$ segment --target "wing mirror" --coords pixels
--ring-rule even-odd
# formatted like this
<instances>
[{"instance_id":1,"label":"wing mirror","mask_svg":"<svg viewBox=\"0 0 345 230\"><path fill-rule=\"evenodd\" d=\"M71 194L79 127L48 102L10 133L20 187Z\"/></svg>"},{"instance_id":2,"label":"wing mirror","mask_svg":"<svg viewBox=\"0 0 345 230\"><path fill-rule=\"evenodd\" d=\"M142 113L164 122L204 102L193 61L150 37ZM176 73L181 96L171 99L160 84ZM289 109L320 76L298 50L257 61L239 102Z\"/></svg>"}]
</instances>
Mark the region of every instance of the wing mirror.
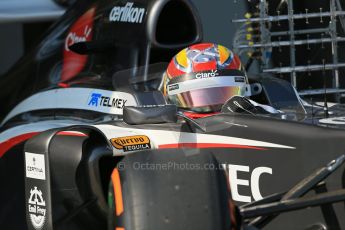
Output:
<instances>
[{"instance_id":1,"label":"wing mirror","mask_svg":"<svg viewBox=\"0 0 345 230\"><path fill-rule=\"evenodd\" d=\"M176 123L177 121L177 109L176 105L168 104L164 105L156 105L134 106L128 106L124 107L123 112L123 120L128 124L135 125L144 124L148 124L171 123Z\"/></svg>"}]
</instances>

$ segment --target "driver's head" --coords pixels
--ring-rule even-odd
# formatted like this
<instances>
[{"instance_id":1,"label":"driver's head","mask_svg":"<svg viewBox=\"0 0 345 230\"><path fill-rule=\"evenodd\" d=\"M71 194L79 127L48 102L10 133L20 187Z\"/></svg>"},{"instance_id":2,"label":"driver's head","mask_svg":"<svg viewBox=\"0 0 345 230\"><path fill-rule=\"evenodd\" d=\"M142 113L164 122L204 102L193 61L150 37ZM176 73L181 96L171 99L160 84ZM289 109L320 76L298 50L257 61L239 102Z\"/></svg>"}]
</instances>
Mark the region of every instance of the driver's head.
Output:
<instances>
[{"instance_id":1,"label":"driver's head","mask_svg":"<svg viewBox=\"0 0 345 230\"><path fill-rule=\"evenodd\" d=\"M170 102L175 104L180 108L196 113L210 113L220 111L222 105L230 98L234 96L245 96L248 82L246 75L243 70L239 57L227 48L221 45L210 43L201 43L186 48L179 52L171 61L164 75L163 86L162 90L164 94Z\"/></svg>"}]
</instances>

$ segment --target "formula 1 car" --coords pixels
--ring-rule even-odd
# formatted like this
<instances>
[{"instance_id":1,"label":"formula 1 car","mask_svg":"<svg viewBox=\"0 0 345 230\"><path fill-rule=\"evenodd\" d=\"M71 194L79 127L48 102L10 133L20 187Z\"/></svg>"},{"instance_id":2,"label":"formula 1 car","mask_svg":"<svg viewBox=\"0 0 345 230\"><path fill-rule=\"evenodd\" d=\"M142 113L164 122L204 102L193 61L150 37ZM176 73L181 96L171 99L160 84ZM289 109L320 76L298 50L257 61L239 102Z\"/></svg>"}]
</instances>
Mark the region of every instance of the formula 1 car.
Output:
<instances>
[{"instance_id":1,"label":"formula 1 car","mask_svg":"<svg viewBox=\"0 0 345 230\"><path fill-rule=\"evenodd\" d=\"M168 104L158 89L166 66L161 62L168 61L179 49L202 40L200 20L194 6L187 0L148 0L144 1L82 0L76 2L48 32L37 48L25 57L6 75L0 77L1 93L0 174L1 188L0 229L151 229L267 229L345 229L344 207L345 195L344 151L345 145L341 118L323 118L323 109L311 105L311 116L291 85L281 80L269 77L251 78L253 100L273 106L286 113L275 115L254 113L250 108L240 107L235 113L227 108L233 106L233 99L224 105L221 113L195 120L188 118L173 105ZM340 105L333 110L333 115L340 115L342 110Z\"/></svg>"}]
</instances>

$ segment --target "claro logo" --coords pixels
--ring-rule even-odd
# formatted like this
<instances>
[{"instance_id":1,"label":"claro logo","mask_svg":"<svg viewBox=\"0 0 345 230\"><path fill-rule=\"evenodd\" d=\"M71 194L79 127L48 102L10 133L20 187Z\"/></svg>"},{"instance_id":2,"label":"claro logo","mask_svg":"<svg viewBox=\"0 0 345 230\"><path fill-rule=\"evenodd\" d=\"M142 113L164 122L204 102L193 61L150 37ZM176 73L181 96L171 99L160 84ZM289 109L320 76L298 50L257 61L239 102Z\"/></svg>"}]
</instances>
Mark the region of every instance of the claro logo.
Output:
<instances>
[{"instance_id":1,"label":"claro logo","mask_svg":"<svg viewBox=\"0 0 345 230\"><path fill-rule=\"evenodd\" d=\"M93 32L93 23L95 11L94 6L81 16L71 27L65 39L63 50L63 66L61 76L61 80L64 81L71 79L82 71L87 63L88 57L87 55L80 55L71 51L69 48L72 45L79 42L84 42L92 40Z\"/></svg>"},{"instance_id":2,"label":"claro logo","mask_svg":"<svg viewBox=\"0 0 345 230\"><path fill-rule=\"evenodd\" d=\"M222 166L227 170L229 176L229 180L231 189L232 199L236 201L243 202L247 203L252 201L252 198L256 201L263 198L260 191L260 178L266 174L272 174L272 168L266 167L258 167L251 170L249 166L237 165L230 164ZM251 196L240 194L239 188L241 185L241 191L245 191L245 187L249 187L251 191L252 197ZM249 173L250 179L244 179L247 174L247 178Z\"/></svg>"},{"instance_id":3,"label":"claro logo","mask_svg":"<svg viewBox=\"0 0 345 230\"><path fill-rule=\"evenodd\" d=\"M145 13L145 8L143 8L133 7L134 3L130 2L127 2L125 6L122 7L118 6L113 7L109 15L109 21L115 22L119 22L138 23L142 23L143 18Z\"/></svg>"},{"instance_id":4,"label":"claro logo","mask_svg":"<svg viewBox=\"0 0 345 230\"><path fill-rule=\"evenodd\" d=\"M75 32L70 32L67 37L65 41L65 50L70 52L69 47L76 43L81 42L85 42L90 40L91 36L92 28L91 28L87 25L86 25L82 34L80 35L79 35Z\"/></svg>"},{"instance_id":5,"label":"claro logo","mask_svg":"<svg viewBox=\"0 0 345 230\"><path fill-rule=\"evenodd\" d=\"M217 71L218 70L211 70L213 71L209 72L198 73L195 75L196 79L200 79L214 77L219 75Z\"/></svg>"}]
</instances>

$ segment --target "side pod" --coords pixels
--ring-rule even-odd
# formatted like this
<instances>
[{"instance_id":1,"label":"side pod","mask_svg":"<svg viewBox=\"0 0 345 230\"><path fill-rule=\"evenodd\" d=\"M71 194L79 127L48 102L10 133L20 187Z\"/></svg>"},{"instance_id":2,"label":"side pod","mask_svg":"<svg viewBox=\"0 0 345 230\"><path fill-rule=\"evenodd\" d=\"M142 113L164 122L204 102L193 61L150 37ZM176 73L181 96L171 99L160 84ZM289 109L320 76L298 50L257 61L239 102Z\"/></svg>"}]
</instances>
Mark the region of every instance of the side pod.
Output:
<instances>
[{"instance_id":1,"label":"side pod","mask_svg":"<svg viewBox=\"0 0 345 230\"><path fill-rule=\"evenodd\" d=\"M25 198L26 220L28 229L32 230L41 229L51 230L52 229L92 229L105 228L106 222L107 204L106 204L103 180L102 178L104 169L100 171L100 159L105 156L112 157L112 152L105 143L103 137L89 130L77 131L63 131L54 129L43 133L27 141L24 148L25 156Z\"/></svg>"}]
</instances>

